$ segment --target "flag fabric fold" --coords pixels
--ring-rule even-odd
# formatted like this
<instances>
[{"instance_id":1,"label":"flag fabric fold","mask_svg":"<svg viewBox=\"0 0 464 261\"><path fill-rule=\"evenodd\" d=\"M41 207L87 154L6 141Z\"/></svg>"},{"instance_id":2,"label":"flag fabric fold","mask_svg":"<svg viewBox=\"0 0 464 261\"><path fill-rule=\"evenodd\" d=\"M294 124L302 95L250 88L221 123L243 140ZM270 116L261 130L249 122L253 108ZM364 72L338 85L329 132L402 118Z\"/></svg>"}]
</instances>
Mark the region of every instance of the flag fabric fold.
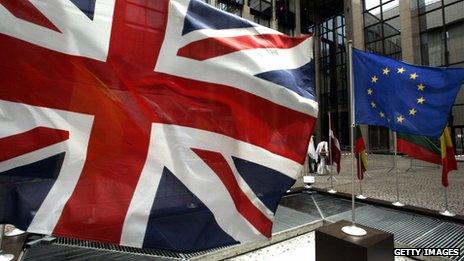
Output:
<instances>
[{"instance_id":1,"label":"flag fabric fold","mask_svg":"<svg viewBox=\"0 0 464 261\"><path fill-rule=\"evenodd\" d=\"M360 127L359 125L356 125L355 140L355 154L357 165L357 176L360 181L364 178L364 173L367 169L368 163L368 158L365 144Z\"/></svg>"},{"instance_id":2,"label":"flag fabric fold","mask_svg":"<svg viewBox=\"0 0 464 261\"><path fill-rule=\"evenodd\" d=\"M447 188L449 184L448 180L448 176L449 172L453 170L457 170L457 164L455 156L454 149L451 138L449 127L446 127L441 137L440 138L441 152L442 166L442 185Z\"/></svg>"},{"instance_id":3,"label":"flag fabric fold","mask_svg":"<svg viewBox=\"0 0 464 261\"><path fill-rule=\"evenodd\" d=\"M427 137L424 136L414 135L403 133L397 133L397 148L398 152L403 153L413 158L431 163L440 165L442 164L441 151L433 141Z\"/></svg>"},{"instance_id":4,"label":"flag fabric fold","mask_svg":"<svg viewBox=\"0 0 464 261\"><path fill-rule=\"evenodd\" d=\"M183 252L190 252L239 243L263 241L271 237L274 217L279 200L294 183L301 172L306 156L308 143L318 115L318 107L313 86L314 73L313 40L311 36L291 37L217 9L199 0L89 0L42 1L38 4L5 4L30 1L0 1L0 47L0 76L0 224L8 223L28 232L104 242L140 248L144 247Z\"/></svg>"},{"instance_id":5,"label":"flag fabric fold","mask_svg":"<svg viewBox=\"0 0 464 261\"><path fill-rule=\"evenodd\" d=\"M336 166L337 173L340 173L341 167L341 150L339 141L337 137L336 136L336 132L335 127L329 113L329 137L331 141L330 155L331 159L331 165L335 164Z\"/></svg>"},{"instance_id":6,"label":"flag fabric fold","mask_svg":"<svg viewBox=\"0 0 464 261\"><path fill-rule=\"evenodd\" d=\"M362 124L383 126L397 132L439 138L445 128L447 117L461 85L464 81L464 68L438 68L413 65L375 54L353 49L353 68L356 123Z\"/></svg>"}]
</instances>

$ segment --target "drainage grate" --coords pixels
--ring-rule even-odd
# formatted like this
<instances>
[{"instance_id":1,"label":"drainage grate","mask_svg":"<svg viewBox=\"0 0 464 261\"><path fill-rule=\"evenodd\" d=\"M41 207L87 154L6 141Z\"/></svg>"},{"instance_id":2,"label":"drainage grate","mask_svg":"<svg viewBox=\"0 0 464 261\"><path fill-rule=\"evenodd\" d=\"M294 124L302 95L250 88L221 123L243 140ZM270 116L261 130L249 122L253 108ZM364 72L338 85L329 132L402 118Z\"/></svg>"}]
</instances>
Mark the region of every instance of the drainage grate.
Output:
<instances>
[{"instance_id":1,"label":"drainage grate","mask_svg":"<svg viewBox=\"0 0 464 261\"><path fill-rule=\"evenodd\" d=\"M54 244L64 246L71 246L96 250L102 250L140 255L153 256L157 256L167 258L178 259L182 259L184 258L183 254L164 250L151 249L147 248L139 248L123 246L113 244L97 242L68 238L58 237Z\"/></svg>"}]
</instances>

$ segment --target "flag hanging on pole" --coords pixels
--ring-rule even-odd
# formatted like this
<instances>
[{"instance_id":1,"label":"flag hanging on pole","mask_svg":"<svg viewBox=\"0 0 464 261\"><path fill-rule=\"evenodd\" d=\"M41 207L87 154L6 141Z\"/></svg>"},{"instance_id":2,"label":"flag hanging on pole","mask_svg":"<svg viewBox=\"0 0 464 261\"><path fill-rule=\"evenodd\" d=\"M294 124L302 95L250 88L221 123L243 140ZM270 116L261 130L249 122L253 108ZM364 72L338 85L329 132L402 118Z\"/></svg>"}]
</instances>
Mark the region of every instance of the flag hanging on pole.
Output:
<instances>
[{"instance_id":1,"label":"flag hanging on pole","mask_svg":"<svg viewBox=\"0 0 464 261\"><path fill-rule=\"evenodd\" d=\"M308 148L308 152L307 152L310 158L311 158L316 161L317 161L318 157L315 147L314 142L314 136L311 136L310 141Z\"/></svg>"},{"instance_id":2,"label":"flag hanging on pole","mask_svg":"<svg viewBox=\"0 0 464 261\"><path fill-rule=\"evenodd\" d=\"M0 223L10 223L27 232L84 239L136 247L143 247L189 252L232 244L267 240L271 235L274 216L280 198L295 182L305 161L308 143L318 114L318 106L313 88L314 66L312 36L291 37L217 9L199 0L118 0L0 1L0 174Z\"/></svg>"},{"instance_id":3,"label":"flag hanging on pole","mask_svg":"<svg viewBox=\"0 0 464 261\"><path fill-rule=\"evenodd\" d=\"M362 133L359 125L356 125L355 142L355 153L357 161L357 176L360 181L364 178L364 172L367 170L368 160L365 143L363 137L362 138Z\"/></svg>"},{"instance_id":4,"label":"flag hanging on pole","mask_svg":"<svg viewBox=\"0 0 464 261\"><path fill-rule=\"evenodd\" d=\"M438 68L413 65L375 54L353 49L353 65L356 123L363 124L384 126L396 132L439 138L445 128L447 117L461 85L464 81L464 68Z\"/></svg>"},{"instance_id":5,"label":"flag hanging on pole","mask_svg":"<svg viewBox=\"0 0 464 261\"><path fill-rule=\"evenodd\" d=\"M440 138L441 152L442 166L442 184L445 188L449 185L448 180L448 173L453 170L457 170L457 164L454 152L454 150L453 146L449 129L449 127L446 127L441 137Z\"/></svg>"},{"instance_id":6,"label":"flag hanging on pole","mask_svg":"<svg viewBox=\"0 0 464 261\"><path fill-rule=\"evenodd\" d=\"M441 151L433 141L427 137L424 136L414 135L403 133L397 133L397 148L398 152L403 153L413 158L440 165L442 164Z\"/></svg>"},{"instance_id":7,"label":"flag hanging on pole","mask_svg":"<svg viewBox=\"0 0 464 261\"><path fill-rule=\"evenodd\" d=\"M329 113L329 133L330 143L331 141L330 149L331 165L336 164L336 167L337 173L340 173L341 167L340 160L341 162L341 150L339 141L335 134L336 134L336 130Z\"/></svg>"}]
</instances>

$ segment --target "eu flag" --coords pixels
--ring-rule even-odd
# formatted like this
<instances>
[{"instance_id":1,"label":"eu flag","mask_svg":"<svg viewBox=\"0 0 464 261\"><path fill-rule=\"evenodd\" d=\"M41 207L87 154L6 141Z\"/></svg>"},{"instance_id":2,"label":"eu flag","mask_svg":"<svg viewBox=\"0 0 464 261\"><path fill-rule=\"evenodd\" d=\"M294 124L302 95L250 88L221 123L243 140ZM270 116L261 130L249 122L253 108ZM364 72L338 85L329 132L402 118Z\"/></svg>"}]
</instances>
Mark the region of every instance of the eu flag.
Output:
<instances>
[{"instance_id":1,"label":"eu flag","mask_svg":"<svg viewBox=\"0 0 464 261\"><path fill-rule=\"evenodd\" d=\"M446 124L449 113L461 85L464 81L464 69L458 68L438 68L413 65L382 56L353 49L353 68L355 101L356 123L361 124L385 126L394 131L437 138L441 135Z\"/></svg>"}]
</instances>

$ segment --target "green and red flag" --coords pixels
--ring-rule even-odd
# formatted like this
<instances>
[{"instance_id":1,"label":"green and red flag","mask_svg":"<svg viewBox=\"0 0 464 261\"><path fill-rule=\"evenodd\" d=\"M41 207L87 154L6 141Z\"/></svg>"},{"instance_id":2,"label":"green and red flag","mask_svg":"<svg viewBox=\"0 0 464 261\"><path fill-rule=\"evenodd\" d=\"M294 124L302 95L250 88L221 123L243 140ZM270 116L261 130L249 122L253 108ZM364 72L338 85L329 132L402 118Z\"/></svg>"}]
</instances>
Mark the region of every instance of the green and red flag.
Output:
<instances>
[{"instance_id":1,"label":"green and red flag","mask_svg":"<svg viewBox=\"0 0 464 261\"><path fill-rule=\"evenodd\" d=\"M405 154L413 158L436 164L442 164L441 152L437 145L431 140L425 136L421 136L402 133L397 133L397 151Z\"/></svg>"},{"instance_id":2,"label":"green and red flag","mask_svg":"<svg viewBox=\"0 0 464 261\"><path fill-rule=\"evenodd\" d=\"M359 125L356 125L355 140L355 154L357 161L357 176L359 180L362 180L364 176L363 174L367 169L368 158L367 155L366 148L364 140L362 136L362 133Z\"/></svg>"},{"instance_id":3,"label":"green and red flag","mask_svg":"<svg viewBox=\"0 0 464 261\"><path fill-rule=\"evenodd\" d=\"M449 186L448 185L448 173L453 170L457 170L457 165L450 133L449 128L450 127L446 127L441 137L440 138L441 149L442 171L442 185L445 187Z\"/></svg>"}]
</instances>

